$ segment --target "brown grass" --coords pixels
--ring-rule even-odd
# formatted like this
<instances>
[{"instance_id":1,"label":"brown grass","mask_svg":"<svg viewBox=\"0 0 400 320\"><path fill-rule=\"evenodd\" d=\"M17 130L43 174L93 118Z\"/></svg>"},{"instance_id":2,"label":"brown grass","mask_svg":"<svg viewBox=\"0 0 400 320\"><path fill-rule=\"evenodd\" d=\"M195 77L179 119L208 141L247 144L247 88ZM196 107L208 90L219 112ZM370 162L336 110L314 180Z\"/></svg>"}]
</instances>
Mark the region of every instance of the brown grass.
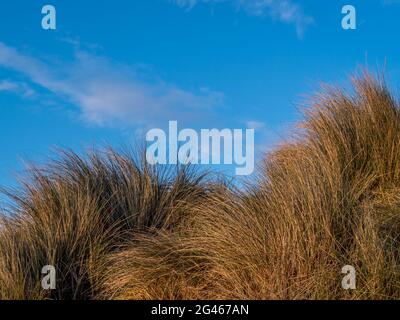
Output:
<instances>
[{"instance_id":1,"label":"brown grass","mask_svg":"<svg viewBox=\"0 0 400 320\"><path fill-rule=\"evenodd\" d=\"M384 82L366 74L353 80L355 91L347 94L343 89L329 88L313 99L299 128L290 139L268 154L256 179L240 190L216 179L211 175L204 176L189 168L162 170L148 166L142 161L110 151L105 154L95 153L82 158L69 151L44 169L34 169L20 191L7 192L15 204L2 219L0 227L0 298L5 299L400 299L400 114L398 102L391 96ZM48 264L57 266L57 290L45 291L40 287L41 267ZM357 289L346 291L341 288L341 268L352 264L357 270Z\"/></svg>"}]
</instances>

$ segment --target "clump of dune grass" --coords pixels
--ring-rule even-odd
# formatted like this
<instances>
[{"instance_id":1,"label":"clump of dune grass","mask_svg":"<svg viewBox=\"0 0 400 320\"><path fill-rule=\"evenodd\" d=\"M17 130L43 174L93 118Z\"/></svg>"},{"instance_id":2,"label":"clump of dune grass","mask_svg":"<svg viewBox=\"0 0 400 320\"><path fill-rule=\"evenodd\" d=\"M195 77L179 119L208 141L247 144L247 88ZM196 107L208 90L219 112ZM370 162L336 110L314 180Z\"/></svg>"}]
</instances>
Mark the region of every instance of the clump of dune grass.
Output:
<instances>
[{"instance_id":1,"label":"clump of dune grass","mask_svg":"<svg viewBox=\"0 0 400 320\"><path fill-rule=\"evenodd\" d=\"M329 87L313 98L298 129L285 141L267 155L260 165L259 175L239 188L210 176L204 181L204 176L182 168L171 174L113 152L81 158L69 152L58 161L40 170L33 170L31 179L26 181L22 190L9 193L16 204L2 220L0 230L0 298L69 299L400 299L400 118L399 103L390 93L384 81L366 73L353 79L354 91ZM49 292L40 288L40 267L48 264L56 266L58 273L57 290ZM341 285L344 265L352 265L356 271L356 290L344 290Z\"/></svg>"},{"instance_id":2,"label":"clump of dune grass","mask_svg":"<svg viewBox=\"0 0 400 320\"><path fill-rule=\"evenodd\" d=\"M98 281L97 277L105 256L116 250L137 233L150 234L158 229L173 230L184 217L188 207L195 205L204 197L205 189L202 185L205 177L188 168L152 168L143 161L127 154L121 155L111 150L105 152L96 152L80 157L72 152L64 152L51 164L40 169L32 167L29 171L31 176L22 182L22 188L18 190L5 191L15 204L2 216L0 231L0 299L92 299L95 295ZM56 267L56 290L45 290L41 287L42 269L46 264Z\"/></svg>"},{"instance_id":3,"label":"clump of dune grass","mask_svg":"<svg viewBox=\"0 0 400 320\"><path fill-rule=\"evenodd\" d=\"M188 237L187 246L207 260L207 270L204 274L204 282L209 284L204 293L205 297L227 299L391 299L400 298L400 115L398 103L390 94L383 81L377 80L365 73L362 77L354 79L354 92L348 93L341 89L330 88L313 99L310 107L305 110L305 118L295 136L268 155L264 163L258 184L243 191L230 192L217 196L195 216L194 232ZM346 265L353 265L356 270L356 290L343 290L341 268Z\"/></svg>"},{"instance_id":4,"label":"clump of dune grass","mask_svg":"<svg viewBox=\"0 0 400 320\"><path fill-rule=\"evenodd\" d=\"M207 199L194 207L183 229L170 233L159 232L155 237L145 237L108 257L109 265L103 293L108 298L129 299L400 299L400 113L398 103L390 94L383 80L376 80L367 74L353 80L354 92L347 93L342 89L328 88L321 94L313 98L309 107L305 109L305 117L295 134L266 157L258 178L245 188L238 189L221 186L214 189ZM356 290L344 290L341 285L343 275L341 271L346 264L356 268Z\"/></svg>"}]
</instances>

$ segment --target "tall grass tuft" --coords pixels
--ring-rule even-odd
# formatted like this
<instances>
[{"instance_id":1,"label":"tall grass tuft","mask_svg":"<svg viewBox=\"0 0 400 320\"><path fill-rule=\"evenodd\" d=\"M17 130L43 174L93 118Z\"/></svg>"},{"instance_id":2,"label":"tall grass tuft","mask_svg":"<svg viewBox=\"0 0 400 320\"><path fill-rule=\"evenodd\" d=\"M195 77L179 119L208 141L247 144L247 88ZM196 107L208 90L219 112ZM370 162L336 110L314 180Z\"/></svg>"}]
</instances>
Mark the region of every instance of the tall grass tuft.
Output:
<instances>
[{"instance_id":1,"label":"tall grass tuft","mask_svg":"<svg viewBox=\"0 0 400 320\"><path fill-rule=\"evenodd\" d=\"M25 181L21 190L7 192L15 203L2 218L0 228L0 298L11 299L400 299L400 104L390 93L384 81L366 73L353 79L354 89L350 91L329 87L312 99L297 130L264 158L257 176L239 188L216 179L212 173L207 176L197 173L195 169L179 168L163 170L146 165L145 161L111 151L80 157L69 151L43 169L31 169L31 178ZM41 267L50 264L57 268L57 290L46 291L40 287ZM356 270L356 290L344 290L341 285L344 265L352 265Z\"/></svg>"},{"instance_id":2,"label":"tall grass tuft","mask_svg":"<svg viewBox=\"0 0 400 320\"><path fill-rule=\"evenodd\" d=\"M30 178L23 181L21 190L5 191L15 203L2 218L0 232L0 299L89 299L95 297L98 280L98 270L102 265L106 255L117 250L137 233L153 234L157 229L172 230L178 226L185 215L187 206L193 206L204 197L203 176L188 168L173 168L169 169L151 168L145 162L127 154L120 155L110 149L106 153L96 152L81 158L72 152L64 152L48 166L42 169L30 168ZM41 271L44 265L53 265L56 269L56 290L44 291L41 285L42 276Z\"/></svg>"}]
</instances>

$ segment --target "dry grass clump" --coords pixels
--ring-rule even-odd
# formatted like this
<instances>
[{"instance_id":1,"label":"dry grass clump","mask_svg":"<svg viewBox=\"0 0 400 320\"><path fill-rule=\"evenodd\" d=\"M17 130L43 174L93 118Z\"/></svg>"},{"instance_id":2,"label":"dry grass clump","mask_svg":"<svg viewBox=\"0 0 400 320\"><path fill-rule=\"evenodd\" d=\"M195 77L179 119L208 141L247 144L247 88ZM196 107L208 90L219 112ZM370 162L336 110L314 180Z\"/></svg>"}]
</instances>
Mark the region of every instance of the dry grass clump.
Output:
<instances>
[{"instance_id":1,"label":"dry grass clump","mask_svg":"<svg viewBox=\"0 0 400 320\"><path fill-rule=\"evenodd\" d=\"M185 244L206 261L203 283L208 283L203 296L207 298L236 299L373 299L400 298L400 114L397 102L391 96L383 82L378 82L368 75L354 80L355 90L354 94L347 94L342 90L329 89L314 100L312 107L306 110L306 118L301 124L302 130L290 141L284 143L267 157L258 184L245 191L235 191L216 196L204 206L198 209L199 214L194 217L195 225ZM355 266L357 273L357 290L344 291L341 286L341 268L346 265Z\"/></svg>"},{"instance_id":2,"label":"dry grass clump","mask_svg":"<svg viewBox=\"0 0 400 320\"><path fill-rule=\"evenodd\" d=\"M160 174L159 170L112 152L105 156L96 154L84 160L71 153L46 169L33 171L33 179L25 183L24 192L11 193L16 205L0 225L0 298L113 299L400 299L400 114L398 102L391 96L384 83L366 74L354 80L354 92L348 93L341 89L328 88L313 100L297 133L267 156L257 179L240 189L220 183L203 182L204 176L182 169L175 173ZM50 293L40 288L40 268L48 263L57 266L58 274L57 290ZM357 273L357 289L346 291L341 288L341 268L346 265L355 266Z\"/></svg>"},{"instance_id":3,"label":"dry grass clump","mask_svg":"<svg viewBox=\"0 0 400 320\"><path fill-rule=\"evenodd\" d=\"M15 204L1 220L0 237L0 299L86 299L95 297L98 280L98 271L106 255L116 250L136 233L145 232L151 234L155 229L172 230L179 225L189 207L194 206L205 196L204 176L186 168L165 169L152 168L128 155L120 155L111 150L105 153L93 153L84 158L70 152L63 153L60 159L44 169L32 168L31 178L23 183L22 191L7 191ZM47 291L41 289L42 267L46 265L54 265L57 271L57 290Z\"/></svg>"}]
</instances>

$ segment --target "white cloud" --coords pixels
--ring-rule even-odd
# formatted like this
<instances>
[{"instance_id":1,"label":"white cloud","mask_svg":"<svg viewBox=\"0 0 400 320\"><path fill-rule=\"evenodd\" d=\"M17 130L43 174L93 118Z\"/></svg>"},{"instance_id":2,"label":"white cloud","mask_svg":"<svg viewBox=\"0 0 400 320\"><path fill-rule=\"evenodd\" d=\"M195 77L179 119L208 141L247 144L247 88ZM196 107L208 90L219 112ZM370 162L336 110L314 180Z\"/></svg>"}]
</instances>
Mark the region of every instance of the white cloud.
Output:
<instances>
[{"instance_id":1,"label":"white cloud","mask_svg":"<svg viewBox=\"0 0 400 320\"><path fill-rule=\"evenodd\" d=\"M268 16L281 22L294 25L296 29L298 36L302 37L306 28L314 22L313 18L305 14L300 6L291 0L172 0L172 2L181 7L191 9L199 3L230 3L238 8L247 12L248 14L256 16Z\"/></svg>"},{"instance_id":2,"label":"white cloud","mask_svg":"<svg viewBox=\"0 0 400 320\"><path fill-rule=\"evenodd\" d=\"M4 81L0 81L0 91L15 91L18 86L16 84L6 80L2 80Z\"/></svg>"},{"instance_id":3,"label":"white cloud","mask_svg":"<svg viewBox=\"0 0 400 320\"><path fill-rule=\"evenodd\" d=\"M11 92L15 93L20 94L24 97L29 97L33 95L34 95L34 91L30 86L23 82L17 82L9 80L0 80L0 92Z\"/></svg>"},{"instance_id":4,"label":"white cloud","mask_svg":"<svg viewBox=\"0 0 400 320\"><path fill-rule=\"evenodd\" d=\"M263 122L251 120L245 123L247 128L252 129L264 129L266 126L267 125Z\"/></svg>"},{"instance_id":5,"label":"white cloud","mask_svg":"<svg viewBox=\"0 0 400 320\"><path fill-rule=\"evenodd\" d=\"M157 123L167 120L179 120L192 113L196 114L203 113L223 103L223 94L202 88L195 92L182 89L148 74L144 74L138 68L117 64L108 59L79 50L71 61L45 62L41 60L19 52L19 51L0 42L0 66L22 74L32 82L73 103L79 107L85 120L100 125L111 124L115 122L129 124Z\"/></svg>"}]
</instances>

